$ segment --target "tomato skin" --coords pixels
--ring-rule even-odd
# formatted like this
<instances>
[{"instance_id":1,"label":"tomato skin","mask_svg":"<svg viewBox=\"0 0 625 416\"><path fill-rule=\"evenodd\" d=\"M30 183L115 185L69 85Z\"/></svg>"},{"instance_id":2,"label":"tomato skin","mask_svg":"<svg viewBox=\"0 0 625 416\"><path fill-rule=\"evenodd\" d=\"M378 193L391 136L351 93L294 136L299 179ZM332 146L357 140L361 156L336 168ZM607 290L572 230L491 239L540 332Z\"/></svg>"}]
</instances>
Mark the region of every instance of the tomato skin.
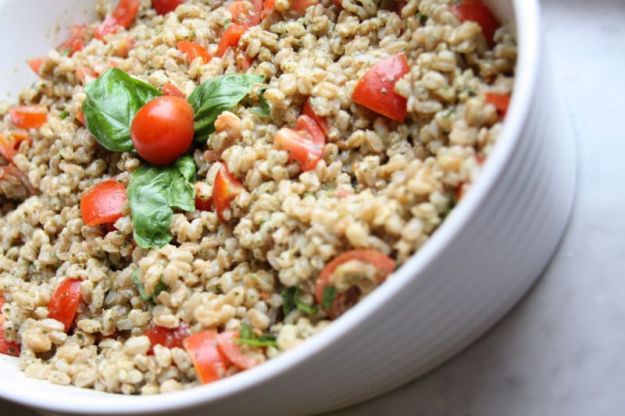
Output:
<instances>
[{"instance_id":1,"label":"tomato skin","mask_svg":"<svg viewBox=\"0 0 625 416\"><path fill-rule=\"evenodd\" d=\"M293 0L291 4L291 10L301 14L305 13L306 10L310 7L316 4L317 4L317 0Z\"/></svg>"},{"instance_id":2,"label":"tomato skin","mask_svg":"<svg viewBox=\"0 0 625 416\"><path fill-rule=\"evenodd\" d=\"M240 39L247 29L245 26L237 24L232 24L225 30L219 42L216 54L218 57L222 57L226 53L229 48L234 48L237 46Z\"/></svg>"},{"instance_id":3,"label":"tomato skin","mask_svg":"<svg viewBox=\"0 0 625 416\"><path fill-rule=\"evenodd\" d=\"M8 355L16 357L20 355L20 345L14 341L10 341L5 338L5 333L3 327L5 319L3 309L5 301L4 296L2 292L0 292L0 354Z\"/></svg>"},{"instance_id":4,"label":"tomato skin","mask_svg":"<svg viewBox=\"0 0 625 416\"><path fill-rule=\"evenodd\" d=\"M43 57L38 57L32 58L27 60L27 63L36 75L41 76L41 69L43 65L47 62L49 58L45 56L41 56Z\"/></svg>"},{"instance_id":5,"label":"tomato skin","mask_svg":"<svg viewBox=\"0 0 625 416\"><path fill-rule=\"evenodd\" d=\"M30 105L28 106L17 106L10 109L11 120L16 127L24 129L39 128L47 122L47 110L45 107L36 105Z\"/></svg>"},{"instance_id":6,"label":"tomato skin","mask_svg":"<svg viewBox=\"0 0 625 416\"><path fill-rule=\"evenodd\" d=\"M107 180L97 184L85 192L81 197L80 208L84 225L95 226L105 224L111 224L123 216L123 210L127 202L127 194L124 185L114 180Z\"/></svg>"},{"instance_id":7,"label":"tomato skin","mask_svg":"<svg viewBox=\"0 0 625 416\"><path fill-rule=\"evenodd\" d=\"M317 123L312 118L302 114L298 119L296 125L296 130L285 128L280 129L276 134L274 138L274 143L277 149L288 150L290 160L294 160L298 162L302 171L309 171L314 169L318 161L322 158L325 141L325 135Z\"/></svg>"},{"instance_id":8,"label":"tomato skin","mask_svg":"<svg viewBox=\"0 0 625 416\"><path fill-rule=\"evenodd\" d=\"M208 63L213 58L206 49L200 45L194 42L188 41L179 41L176 48L186 55L189 65L196 59L201 58L204 64Z\"/></svg>"},{"instance_id":9,"label":"tomato skin","mask_svg":"<svg viewBox=\"0 0 625 416\"><path fill-rule=\"evenodd\" d=\"M162 93L167 96L173 96L182 98L186 98L184 93L173 84L171 83L165 83L161 88Z\"/></svg>"},{"instance_id":10,"label":"tomato skin","mask_svg":"<svg viewBox=\"0 0 625 416\"><path fill-rule=\"evenodd\" d=\"M370 249L356 249L340 254L327 264L321 272L317 280L316 285L315 296L318 304L323 307L323 295L325 287L332 287L332 275L339 266L350 261L355 260L371 264L381 271L381 281L385 280L395 269L396 263L393 259L376 250ZM332 304L331 310L325 310L329 317L335 318L342 314L346 309L344 304L345 300L342 294L337 294Z\"/></svg>"},{"instance_id":11,"label":"tomato skin","mask_svg":"<svg viewBox=\"0 0 625 416\"><path fill-rule=\"evenodd\" d=\"M244 188L240 181L233 176L227 169L225 165L217 172L213 187L213 194L212 201L219 219L223 222L225 222L224 211L230 207L230 202L245 189Z\"/></svg>"},{"instance_id":12,"label":"tomato skin","mask_svg":"<svg viewBox=\"0 0 625 416\"><path fill-rule=\"evenodd\" d=\"M511 98L510 94L502 94L490 92L485 93L485 102L493 105L496 109L502 119L506 117L510 102Z\"/></svg>"},{"instance_id":13,"label":"tomato skin","mask_svg":"<svg viewBox=\"0 0 625 416\"><path fill-rule=\"evenodd\" d=\"M120 0L112 14L106 17L103 22L98 25L94 30L94 38L102 40L107 35L114 33L123 28L127 28L132 24L136 17L141 4L140 0Z\"/></svg>"},{"instance_id":14,"label":"tomato skin","mask_svg":"<svg viewBox=\"0 0 625 416\"><path fill-rule=\"evenodd\" d=\"M76 119L84 126L86 126L86 123L84 113L81 111L83 110L78 110L76 114Z\"/></svg>"},{"instance_id":15,"label":"tomato skin","mask_svg":"<svg viewBox=\"0 0 625 416\"><path fill-rule=\"evenodd\" d=\"M29 137L25 132L21 131L16 131L11 133L8 137L0 133L0 153L8 162L12 162L22 141L32 141Z\"/></svg>"},{"instance_id":16,"label":"tomato skin","mask_svg":"<svg viewBox=\"0 0 625 416\"><path fill-rule=\"evenodd\" d=\"M184 3L184 0L152 0L151 2L152 6L156 11L160 15L164 15L175 10L178 6Z\"/></svg>"},{"instance_id":17,"label":"tomato skin","mask_svg":"<svg viewBox=\"0 0 625 416\"><path fill-rule=\"evenodd\" d=\"M225 331L217 335L218 348L225 358L241 370L246 370L256 366L262 363L264 358L261 354L247 355L242 352L241 347L235 342L239 337L238 333L234 331Z\"/></svg>"},{"instance_id":18,"label":"tomato skin","mask_svg":"<svg viewBox=\"0 0 625 416\"><path fill-rule=\"evenodd\" d=\"M191 105L183 98L171 96L162 96L154 99L141 108L137 113L131 124L131 139L136 150L144 160L155 165L167 165L174 162L181 155L189 149L194 136L193 119L194 115Z\"/></svg>"},{"instance_id":19,"label":"tomato skin","mask_svg":"<svg viewBox=\"0 0 625 416\"><path fill-rule=\"evenodd\" d=\"M263 4L262 19L264 19L271 15L275 9L275 0L264 0Z\"/></svg>"},{"instance_id":20,"label":"tomato skin","mask_svg":"<svg viewBox=\"0 0 625 416\"><path fill-rule=\"evenodd\" d=\"M149 355L153 354L153 346L160 345L169 348L183 348L183 340L189 336L189 328L183 324L178 327L173 329L157 326L152 326L146 329L143 333L150 339L151 345L148 353Z\"/></svg>"},{"instance_id":21,"label":"tomato skin","mask_svg":"<svg viewBox=\"0 0 625 416\"><path fill-rule=\"evenodd\" d=\"M183 345L185 349L189 354L194 365L198 379L203 384L207 384L220 379L225 375L226 369L225 361L217 346L217 332L214 330L206 330L201 332L191 335L183 340Z\"/></svg>"},{"instance_id":22,"label":"tomato skin","mask_svg":"<svg viewBox=\"0 0 625 416\"><path fill-rule=\"evenodd\" d=\"M494 35L500 24L496 17L492 13L488 7L480 0L463 0L458 4L451 5L451 10L461 22L470 21L476 22L480 27L489 47L494 47Z\"/></svg>"},{"instance_id":23,"label":"tomato skin","mask_svg":"<svg viewBox=\"0 0 625 416\"><path fill-rule=\"evenodd\" d=\"M71 57L74 53L79 51L83 49L85 45L87 37L87 29L86 25L75 25L70 28L70 35L68 39L63 43L56 48L63 53L67 53L67 55Z\"/></svg>"},{"instance_id":24,"label":"tomato skin","mask_svg":"<svg viewBox=\"0 0 625 416\"><path fill-rule=\"evenodd\" d=\"M326 137L329 131L328 122L325 117L319 116L315 113L310 104L310 97L305 103L303 109L301 113L311 118L316 121L319 126L323 131Z\"/></svg>"},{"instance_id":25,"label":"tomato skin","mask_svg":"<svg viewBox=\"0 0 625 416\"><path fill-rule=\"evenodd\" d=\"M358 82L353 92L352 97L353 101L375 112L383 115L395 121L402 122L405 120L407 113L407 99L394 92L395 83L410 71L405 56L403 53L387 57L380 61L370 68Z\"/></svg>"},{"instance_id":26,"label":"tomato skin","mask_svg":"<svg viewBox=\"0 0 625 416\"><path fill-rule=\"evenodd\" d=\"M48 317L56 320L64 324L66 333L69 330L74 320L81 300L81 295L80 288L81 280L74 278L65 278L53 293L48 306L49 313Z\"/></svg>"}]
</instances>

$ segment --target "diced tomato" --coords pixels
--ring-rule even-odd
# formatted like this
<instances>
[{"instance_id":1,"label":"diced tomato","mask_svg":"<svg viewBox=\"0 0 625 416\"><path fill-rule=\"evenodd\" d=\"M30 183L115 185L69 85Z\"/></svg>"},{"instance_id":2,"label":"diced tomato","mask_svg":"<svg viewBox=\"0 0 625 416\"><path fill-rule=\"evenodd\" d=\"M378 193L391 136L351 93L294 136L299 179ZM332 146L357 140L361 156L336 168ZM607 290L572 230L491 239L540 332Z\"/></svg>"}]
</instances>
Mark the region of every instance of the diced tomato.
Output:
<instances>
[{"instance_id":1,"label":"diced tomato","mask_svg":"<svg viewBox=\"0 0 625 416\"><path fill-rule=\"evenodd\" d=\"M256 366L264 362L264 356L260 353L251 351L247 354L243 352L241 347L235 342L239 337L239 333L234 331L226 331L221 333L217 337L218 347L221 353L234 365L241 370L246 370Z\"/></svg>"},{"instance_id":2,"label":"diced tomato","mask_svg":"<svg viewBox=\"0 0 625 416\"><path fill-rule=\"evenodd\" d=\"M65 278L53 293L48 305L49 314L49 318L54 319L64 324L66 333L69 330L74 320L81 300L81 295L80 288L81 280L74 278Z\"/></svg>"},{"instance_id":3,"label":"diced tomato","mask_svg":"<svg viewBox=\"0 0 625 416\"><path fill-rule=\"evenodd\" d=\"M175 10L178 6L184 3L184 0L152 0L152 6L156 11L160 15L164 15Z\"/></svg>"},{"instance_id":4,"label":"diced tomato","mask_svg":"<svg viewBox=\"0 0 625 416\"><path fill-rule=\"evenodd\" d=\"M275 0L264 0L263 4L262 19L264 19L271 15L275 9Z\"/></svg>"},{"instance_id":5,"label":"diced tomato","mask_svg":"<svg viewBox=\"0 0 625 416\"><path fill-rule=\"evenodd\" d=\"M22 141L29 141L31 140L27 134L23 131L16 131L7 136L0 134L0 153L7 161L11 162L15 156L20 145Z\"/></svg>"},{"instance_id":6,"label":"diced tomato","mask_svg":"<svg viewBox=\"0 0 625 416\"><path fill-rule=\"evenodd\" d=\"M248 1L242 0L237 0L230 4L229 9L232 16L232 21L233 23L242 25L246 27L250 27L259 24L262 18L263 6L263 0L252 0Z\"/></svg>"},{"instance_id":7,"label":"diced tomato","mask_svg":"<svg viewBox=\"0 0 625 416\"><path fill-rule=\"evenodd\" d=\"M188 41L180 41L177 45L177 49L186 55L190 65L198 57L202 59L203 63L208 63L213 58L206 49L200 45L194 42Z\"/></svg>"},{"instance_id":8,"label":"diced tomato","mask_svg":"<svg viewBox=\"0 0 625 416\"><path fill-rule=\"evenodd\" d=\"M241 52L236 55L235 59L237 68L240 72L245 72L250 68L254 61L254 59L248 56L243 52Z\"/></svg>"},{"instance_id":9,"label":"diced tomato","mask_svg":"<svg viewBox=\"0 0 625 416\"><path fill-rule=\"evenodd\" d=\"M189 336L189 328L183 324L178 327L173 329L157 326L151 326L144 331L144 335L148 337L150 340L151 345L148 354L153 354L153 346L160 345L169 348L183 348L183 340Z\"/></svg>"},{"instance_id":10,"label":"diced tomato","mask_svg":"<svg viewBox=\"0 0 625 416\"><path fill-rule=\"evenodd\" d=\"M244 188L240 181L230 174L225 165L217 172L213 187L213 203L219 219L225 222L224 211L230 207L230 202L245 189Z\"/></svg>"},{"instance_id":11,"label":"diced tomato","mask_svg":"<svg viewBox=\"0 0 625 416\"><path fill-rule=\"evenodd\" d=\"M107 35L117 32L121 29L130 27L137 15L141 4L141 0L120 0L112 14L106 17L103 22L96 27L94 31L94 37L101 40Z\"/></svg>"},{"instance_id":12,"label":"diced tomato","mask_svg":"<svg viewBox=\"0 0 625 416\"><path fill-rule=\"evenodd\" d=\"M113 223L123 215L123 210L127 202L127 195L124 185L114 180L107 180L97 184L88 190L82 195L80 205L82 218L85 225L92 226Z\"/></svg>"},{"instance_id":13,"label":"diced tomato","mask_svg":"<svg viewBox=\"0 0 625 416\"><path fill-rule=\"evenodd\" d=\"M313 170L323 154L323 147L325 144L325 137L323 132L316 122L311 118L305 115L301 115L296 124L296 130L285 128L280 129L276 134L274 138L274 144L279 149L288 151L290 160L294 160L298 162L302 171L306 171Z\"/></svg>"},{"instance_id":14,"label":"diced tomato","mask_svg":"<svg viewBox=\"0 0 625 416\"><path fill-rule=\"evenodd\" d=\"M316 283L316 291L315 295L318 304L324 307L324 293L327 288L334 288L332 276L338 267L347 262L354 260L371 264L379 270L379 283L385 280L395 269L396 264L394 260L379 251L370 249L356 249L341 254L328 263L321 272ZM331 303L331 307L325 311L329 317L334 318L338 317L354 304L357 299L351 299L352 294L350 290L340 293L336 293ZM360 292L356 292L357 298Z\"/></svg>"},{"instance_id":15,"label":"diced tomato","mask_svg":"<svg viewBox=\"0 0 625 416\"><path fill-rule=\"evenodd\" d=\"M492 13L488 7L480 0L463 0L459 3L451 6L452 11L461 22L470 21L476 22L481 28L484 36L490 48L494 46L494 35L500 24L496 17Z\"/></svg>"},{"instance_id":16,"label":"diced tomato","mask_svg":"<svg viewBox=\"0 0 625 416\"><path fill-rule=\"evenodd\" d=\"M3 310L5 301L4 296L0 291L0 354L3 354L13 356L20 356L20 345L15 342L7 340L5 336L4 327L3 329L5 318Z\"/></svg>"},{"instance_id":17,"label":"diced tomato","mask_svg":"<svg viewBox=\"0 0 625 416\"><path fill-rule=\"evenodd\" d=\"M511 99L510 94L502 94L490 92L485 93L485 102L493 105L502 119L506 116L509 106Z\"/></svg>"},{"instance_id":18,"label":"diced tomato","mask_svg":"<svg viewBox=\"0 0 625 416\"><path fill-rule=\"evenodd\" d=\"M161 88L162 93L167 96L174 96L182 98L186 98L184 93L173 84L171 83L165 83Z\"/></svg>"},{"instance_id":19,"label":"diced tomato","mask_svg":"<svg viewBox=\"0 0 625 416\"><path fill-rule=\"evenodd\" d=\"M329 129L327 120L325 117L319 116L315 113L310 104L310 98L305 102L302 113L316 121L319 126L327 136Z\"/></svg>"},{"instance_id":20,"label":"diced tomato","mask_svg":"<svg viewBox=\"0 0 625 416\"><path fill-rule=\"evenodd\" d=\"M212 207L212 198L208 198L204 199L205 198L200 197L199 185L202 183L198 182L195 185L195 208L200 211L210 211Z\"/></svg>"},{"instance_id":21,"label":"diced tomato","mask_svg":"<svg viewBox=\"0 0 625 416\"><path fill-rule=\"evenodd\" d=\"M83 83L83 84L91 79L95 79L99 76L98 75L93 69L87 66L78 66L75 71L75 75L79 82Z\"/></svg>"},{"instance_id":22,"label":"diced tomato","mask_svg":"<svg viewBox=\"0 0 625 416\"><path fill-rule=\"evenodd\" d=\"M84 114L82 110L78 110L76 114L76 119L84 126L86 126L86 122Z\"/></svg>"},{"instance_id":23,"label":"diced tomato","mask_svg":"<svg viewBox=\"0 0 625 416\"><path fill-rule=\"evenodd\" d=\"M66 54L71 57L74 53L83 49L87 40L88 33L86 25L75 25L70 28L70 35L67 40L57 47L60 53Z\"/></svg>"},{"instance_id":24,"label":"diced tomato","mask_svg":"<svg viewBox=\"0 0 625 416\"><path fill-rule=\"evenodd\" d=\"M298 13L305 13L306 9L316 4L317 4L317 0L293 0L291 4L291 10L292 10Z\"/></svg>"},{"instance_id":25,"label":"diced tomato","mask_svg":"<svg viewBox=\"0 0 625 416\"><path fill-rule=\"evenodd\" d=\"M130 37L126 37L119 41L114 51L114 55L123 58L127 58L131 49L133 48L134 44L134 40Z\"/></svg>"},{"instance_id":26,"label":"diced tomato","mask_svg":"<svg viewBox=\"0 0 625 416\"><path fill-rule=\"evenodd\" d=\"M241 37L247 29L246 27L238 24L232 24L225 30L219 42L216 54L219 57L223 57L223 56L229 48L236 48Z\"/></svg>"},{"instance_id":27,"label":"diced tomato","mask_svg":"<svg viewBox=\"0 0 625 416\"><path fill-rule=\"evenodd\" d=\"M370 68L358 82L353 92L352 97L353 101L375 112L383 115L395 121L403 122L407 114L407 99L394 92L395 83L410 71L409 69L405 55L402 53L385 58Z\"/></svg>"},{"instance_id":28,"label":"diced tomato","mask_svg":"<svg viewBox=\"0 0 625 416\"><path fill-rule=\"evenodd\" d=\"M207 384L220 379L225 375L226 369L225 361L217 346L217 332L214 330L207 330L191 335L183 340L183 346L190 356L195 368L198 379L202 384Z\"/></svg>"},{"instance_id":29,"label":"diced tomato","mask_svg":"<svg viewBox=\"0 0 625 416\"><path fill-rule=\"evenodd\" d=\"M16 127L24 129L38 128L44 125L47 121L47 110L45 107L37 105L32 105L28 106L17 106L10 109L11 120Z\"/></svg>"},{"instance_id":30,"label":"diced tomato","mask_svg":"<svg viewBox=\"0 0 625 416\"><path fill-rule=\"evenodd\" d=\"M41 76L41 69L43 65L47 62L49 58L45 56L41 57L32 58L27 60L27 63L34 73L40 76Z\"/></svg>"}]
</instances>

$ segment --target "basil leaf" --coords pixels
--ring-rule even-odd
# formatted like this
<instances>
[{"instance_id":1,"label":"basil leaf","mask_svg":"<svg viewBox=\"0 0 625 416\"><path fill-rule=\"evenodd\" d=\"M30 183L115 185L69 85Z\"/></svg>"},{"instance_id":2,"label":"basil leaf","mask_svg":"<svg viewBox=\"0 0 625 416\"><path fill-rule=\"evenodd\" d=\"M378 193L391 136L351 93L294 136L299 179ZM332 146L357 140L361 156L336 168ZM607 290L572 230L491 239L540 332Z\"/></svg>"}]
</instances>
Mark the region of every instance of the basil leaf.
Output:
<instances>
[{"instance_id":1,"label":"basil leaf","mask_svg":"<svg viewBox=\"0 0 625 416\"><path fill-rule=\"evenodd\" d=\"M276 338L272 335L268 335L256 336L251 329L248 324L242 323L239 334L239 338L235 340L235 342L242 345L246 345L256 347L268 347L270 346L277 347L277 343Z\"/></svg>"},{"instance_id":2,"label":"basil leaf","mask_svg":"<svg viewBox=\"0 0 625 416\"><path fill-rule=\"evenodd\" d=\"M264 87L259 90L259 103L258 107L252 109L251 111L255 114L260 117L269 117L270 115L270 106L265 97L264 94L268 87Z\"/></svg>"},{"instance_id":3,"label":"basil leaf","mask_svg":"<svg viewBox=\"0 0 625 416\"><path fill-rule=\"evenodd\" d=\"M158 282L152 294L148 294L143 283L139 278L139 269L135 269L130 277L132 281L138 289L140 298L145 302L149 302L156 305L156 298L162 291L167 289L167 286L161 281Z\"/></svg>"},{"instance_id":4,"label":"basil leaf","mask_svg":"<svg viewBox=\"0 0 625 416\"><path fill-rule=\"evenodd\" d=\"M113 68L107 71L96 80L88 84L85 88L86 98L82 107L88 129L100 145L111 151L130 151L134 149L130 135L130 128L133 118L140 108L156 97L162 95L160 91L148 84L131 77L121 69Z\"/></svg>"},{"instance_id":5,"label":"basil leaf","mask_svg":"<svg viewBox=\"0 0 625 416\"><path fill-rule=\"evenodd\" d=\"M282 291L281 295L283 299L282 309L285 316L289 314L292 310L296 309L303 313L310 315L317 313L317 307L309 305L303 302L299 298L299 289L294 287L290 287Z\"/></svg>"},{"instance_id":6,"label":"basil leaf","mask_svg":"<svg viewBox=\"0 0 625 416\"><path fill-rule=\"evenodd\" d=\"M332 304L336 296L336 288L335 288L331 286L327 286L323 289L322 296L322 307L326 310L330 310L332 306Z\"/></svg>"},{"instance_id":7,"label":"basil leaf","mask_svg":"<svg viewBox=\"0 0 625 416\"><path fill-rule=\"evenodd\" d=\"M263 82L264 77L260 75L244 74L229 74L213 78L203 83L195 89L188 98L188 100L192 107L195 115L194 119L195 139L199 141L205 141L210 133L215 132L214 123L218 115L225 111L230 110L243 100L251 90L254 85Z\"/></svg>"},{"instance_id":8,"label":"basil leaf","mask_svg":"<svg viewBox=\"0 0 625 416\"><path fill-rule=\"evenodd\" d=\"M298 299L295 299L296 307L300 312L310 315L316 314L318 310L316 306L309 305L303 302Z\"/></svg>"},{"instance_id":9,"label":"basil leaf","mask_svg":"<svg viewBox=\"0 0 625 416\"><path fill-rule=\"evenodd\" d=\"M128 189L128 195L134 231L134 238L138 245L143 248L162 247L171 241L172 237L170 227L173 214L172 208L178 208L185 211L193 211L195 207L194 199L195 193L193 184L196 170L195 164L191 156L187 155L181 158L173 165L166 167L142 166L132 173Z\"/></svg>"}]
</instances>

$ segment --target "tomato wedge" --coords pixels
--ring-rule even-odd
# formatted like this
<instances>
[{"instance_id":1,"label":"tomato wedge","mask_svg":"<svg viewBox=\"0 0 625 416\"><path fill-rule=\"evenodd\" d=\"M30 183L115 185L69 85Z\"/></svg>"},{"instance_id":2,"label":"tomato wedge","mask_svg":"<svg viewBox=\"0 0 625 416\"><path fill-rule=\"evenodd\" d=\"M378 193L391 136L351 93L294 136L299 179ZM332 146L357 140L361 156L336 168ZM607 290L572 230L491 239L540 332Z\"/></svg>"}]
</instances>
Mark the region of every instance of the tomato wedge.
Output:
<instances>
[{"instance_id":1,"label":"tomato wedge","mask_svg":"<svg viewBox=\"0 0 625 416\"><path fill-rule=\"evenodd\" d=\"M239 337L239 333L234 331L226 331L221 333L217 337L217 344L220 351L231 363L241 370L246 370L256 366L264 362L264 356L259 353L250 352L249 354L245 354L240 346L236 341Z\"/></svg>"},{"instance_id":2,"label":"tomato wedge","mask_svg":"<svg viewBox=\"0 0 625 416\"><path fill-rule=\"evenodd\" d=\"M232 16L232 22L247 27L258 25L261 21L263 9L263 0L253 0L249 1L241 0L237 0L230 4L229 9Z\"/></svg>"},{"instance_id":3,"label":"tomato wedge","mask_svg":"<svg viewBox=\"0 0 625 416\"><path fill-rule=\"evenodd\" d=\"M150 340L151 344L148 354L152 354L154 345L160 345L169 348L183 348L183 340L189 336L189 330L187 326L183 324L176 328L172 329L159 326L152 326L145 330L144 333Z\"/></svg>"},{"instance_id":4,"label":"tomato wedge","mask_svg":"<svg viewBox=\"0 0 625 416\"><path fill-rule=\"evenodd\" d=\"M162 93L167 96L173 96L182 98L186 98L185 94L173 84L171 83L165 83L161 88Z\"/></svg>"},{"instance_id":5,"label":"tomato wedge","mask_svg":"<svg viewBox=\"0 0 625 416\"><path fill-rule=\"evenodd\" d=\"M78 110L76 114L76 119L84 126L86 126L86 122L84 114L82 111L83 110Z\"/></svg>"},{"instance_id":6,"label":"tomato wedge","mask_svg":"<svg viewBox=\"0 0 625 416\"><path fill-rule=\"evenodd\" d=\"M302 14L310 7L316 4L317 4L317 0L293 0L291 4L291 10L292 10L298 13Z\"/></svg>"},{"instance_id":7,"label":"tomato wedge","mask_svg":"<svg viewBox=\"0 0 625 416\"><path fill-rule=\"evenodd\" d=\"M7 161L11 162L15 156L20 145L22 141L29 141L30 139L26 133L22 131L16 131L11 133L8 137L4 135L0 134L0 153Z\"/></svg>"},{"instance_id":8,"label":"tomato wedge","mask_svg":"<svg viewBox=\"0 0 625 416\"><path fill-rule=\"evenodd\" d=\"M62 54L67 55L71 57L74 53L79 51L83 49L85 45L87 38L88 34L86 25L75 25L70 28L70 35L68 39L57 47L58 51Z\"/></svg>"},{"instance_id":9,"label":"tomato wedge","mask_svg":"<svg viewBox=\"0 0 625 416\"><path fill-rule=\"evenodd\" d=\"M489 92L485 93L485 102L493 105L502 119L506 116L510 103L511 98L510 94L504 94Z\"/></svg>"},{"instance_id":10,"label":"tomato wedge","mask_svg":"<svg viewBox=\"0 0 625 416\"><path fill-rule=\"evenodd\" d=\"M127 196L125 186L114 180L107 180L97 184L88 190L82 195L80 205L83 223L89 226L93 226L113 223L123 215L123 209L127 202Z\"/></svg>"},{"instance_id":11,"label":"tomato wedge","mask_svg":"<svg viewBox=\"0 0 625 416\"><path fill-rule=\"evenodd\" d=\"M194 42L188 41L180 41L177 45L177 49L186 55L190 65L196 58L201 58L204 63L208 63L213 58L206 49L200 45Z\"/></svg>"},{"instance_id":12,"label":"tomato wedge","mask_svg":"<svg viewBox=\"0 0 625 416\"><path fill-rule=\"evenodd\" d=\"M225 375L226 367L224 359L217 347L217 332L214 330L207 330L191 335L183 340L183 345L185 349L189 354L194 365L198 379L203 384L208 384L221 378Z\"/></svg>"},{"instance_id":13,"label":"tomato wedge","mask_svg":"<svg viewBox=\"0 0 625 416\"><path fill-rule=\"evenodd\" d=\"M160 15L164 15L175 10L178 6L184 3L184 0L152 0L152 6L156 11Z\"/></svg>"},{"instance_id":14,"label":"tomato wedge","mask_svg":"<svg viewBox=\"0 0 625 416\"><path fill-rule=\"evenodd\" d=\"M330 318L335 318L339 316L356 303L361 293L356 286L352 286L349 290L337 293L332 281L333 275L337 268L343 264L354 260L370 264L374 266L379 272L377 276L380 283L386 279L395 269L396 264L394 260L379 251L370 249L356 249L341 254L328 263L321 272L317 280L315 296L318 304L322 306ZM334 291L333 299L324 300L328 288Z\"/></svg>"},{"instance_id":15,"label":"tomato wedge","mask_svg":"<svg viewBox=\"0 0 625 416\"><path fill-rule=\"evenodd\" d=\"M120 0L112 14L106 17L103 22L96 27L94 31L94 37L101 40L107 35L114 33L124 28L130 27L137 15L141 4L141 0Z\"/></svg>"},{"instance_id":16,"label":"tomato wedge","mask_svg":"<svg viewBox=\"0 0 625 416\"><path fill-rule=\"evenodd\" d=\"M386 58L382 60L369 69L358 82L353 92L352 97L353 101L375 112L383 115L395 121L403 122L407 114L407 99L394 92L395 83L410 71L404 54L398 54Z\"/></svg>"},{"instance_id":17,"label":"tomato wedge","mask_svg":"<svg viewBox=\"0 0 625 416\"><path fill-rule=\"evenodd\" d=\"M230 47L234 48L237 46L240 39L247 29L245 26L237 24L232 24L225 30L219 42L216 54L218 57L222 57Z\"/></svg>"},{"instance_id":18,"label":"tomato wedge","mask_svg":"<svg viewBox=\"0 0 625 416\"><path fill-rule=\"evenodd\" d=\"M240 181L230 174L225 165L217 172L213 187L213 203L218 217L221 221L225 221L224 215L224 211L230 208L230 202L245 189L244 188Z\"/></svg>"},{"instance_id":19,"label":"tomato wedge","mask_svg":"<svg viewBox=\"0 0 625 416\"><path fill-rule=\"evenodd\" d=\"M326 135L328 134L329 130L327 119L325 117L319 116L315 113L310 104L310 97L305 103L303 109L301 113L311 118L316 122Z\"/></svg>"},{"instance_id":20,"label":"tomato wedge","mask_svg":"<svg viewBox=\"0 0 625 416\"><path fill-rule=\"evenodd\" d=\"M16 356L16 357L20 355L20 345L14 341L10 341L6 339L4 330L3 328L5 319L3 311L4 303L4 296L0 291L0 354L3 354L12 356Z\"/></svg>"},{"instance_id":21,"label":"tomato wedge","mask_svg":"<svg viewBox=\"0 0 625 416\"><path fill-rule=\"evenodd\" d=\"M11 120L16 127L24 129L38 128L44 125L47 121L47 110L45 107L37 105L32 105L28 106L17 106L10 109Z\"/></svg>"},{"instance_id":22,"label":"tomato wedge","mask_svg":"<svg viewBox=\"0 0 625 416\"><path fill-rule=\"evenodd\" d=\"M480 0L463 0L459 3L451 6L452 11L461 22L470 21L476 22L480 27L489 47L494 47L494 35L500 24L496 17L492 13L488 7Z\"/></svg>"},{"instance_id":23,"label":"tomato wedge","mask_svg":"<svg viewBox=\"0 0 625 416\"><path fill-rule=\"evenodd\" d=\"M48 305L49 314L49 318L54 319L64 324L66 333L69 330L75 318L81 299L81 295L80 288L81 280L74 278L65 278L53 293Z\"/></svg>"},{"instance_id":24,"label":"tomato wedge","mask_svg":"<svg viewBox=\"0 0 625 416\"><path fill-rule=\"evenodd\" d=\"M33 72L39 76L41 76L41 69L43 65L47 62L49 58L45 56L41 57L37 57L33 58L27 60L27 63L29 66L33 71Z\"/></svg>"},{"instance_id":25,"label":"tomato wedge","mask_svg":"<svg viewBox=\"0 0 625 416\"><path fill-rule=\"evenodd\" d=\"M325 144L325 136L322 130L314 120L306 115L301 115L298 119L296 125L296 130L285 128L280 129L276 134L274 138L274 143L277 149L288 150L290 160L294 160L298 162L302 171L308 171L313 170L323 154L323 147Z\"/></svg>"}]
</instances>

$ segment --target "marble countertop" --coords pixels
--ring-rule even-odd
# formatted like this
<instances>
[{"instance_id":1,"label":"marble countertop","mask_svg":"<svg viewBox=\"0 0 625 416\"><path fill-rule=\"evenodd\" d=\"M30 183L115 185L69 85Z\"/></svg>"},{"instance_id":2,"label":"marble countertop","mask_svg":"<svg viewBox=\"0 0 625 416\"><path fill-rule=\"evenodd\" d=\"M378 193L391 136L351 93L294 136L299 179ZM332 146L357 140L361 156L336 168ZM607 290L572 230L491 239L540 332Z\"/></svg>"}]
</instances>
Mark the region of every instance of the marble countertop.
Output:
<instances>
[{"instance_id":1,"label":"marble countertop","mask_svg":"<svg viewBox=\"0 0 625 416\"><path fill-rule=\"evenodd\" d=\"M430 416L525 416L529 415L608 416L625 415L625 361L622 357L625 346L625 216L620 215L625 208L625 134L622 125L625 115L621 96L625 91L625 0L542 0L544 24L551 61L575 127L580 154L579 188L572 221L560 249L542 278L518 306L482 339L442 366L425 376L389 394L327 416L419 415ZM0 415L33 416L31 412L0 401Z\"/></svg>"}]
</instances>

